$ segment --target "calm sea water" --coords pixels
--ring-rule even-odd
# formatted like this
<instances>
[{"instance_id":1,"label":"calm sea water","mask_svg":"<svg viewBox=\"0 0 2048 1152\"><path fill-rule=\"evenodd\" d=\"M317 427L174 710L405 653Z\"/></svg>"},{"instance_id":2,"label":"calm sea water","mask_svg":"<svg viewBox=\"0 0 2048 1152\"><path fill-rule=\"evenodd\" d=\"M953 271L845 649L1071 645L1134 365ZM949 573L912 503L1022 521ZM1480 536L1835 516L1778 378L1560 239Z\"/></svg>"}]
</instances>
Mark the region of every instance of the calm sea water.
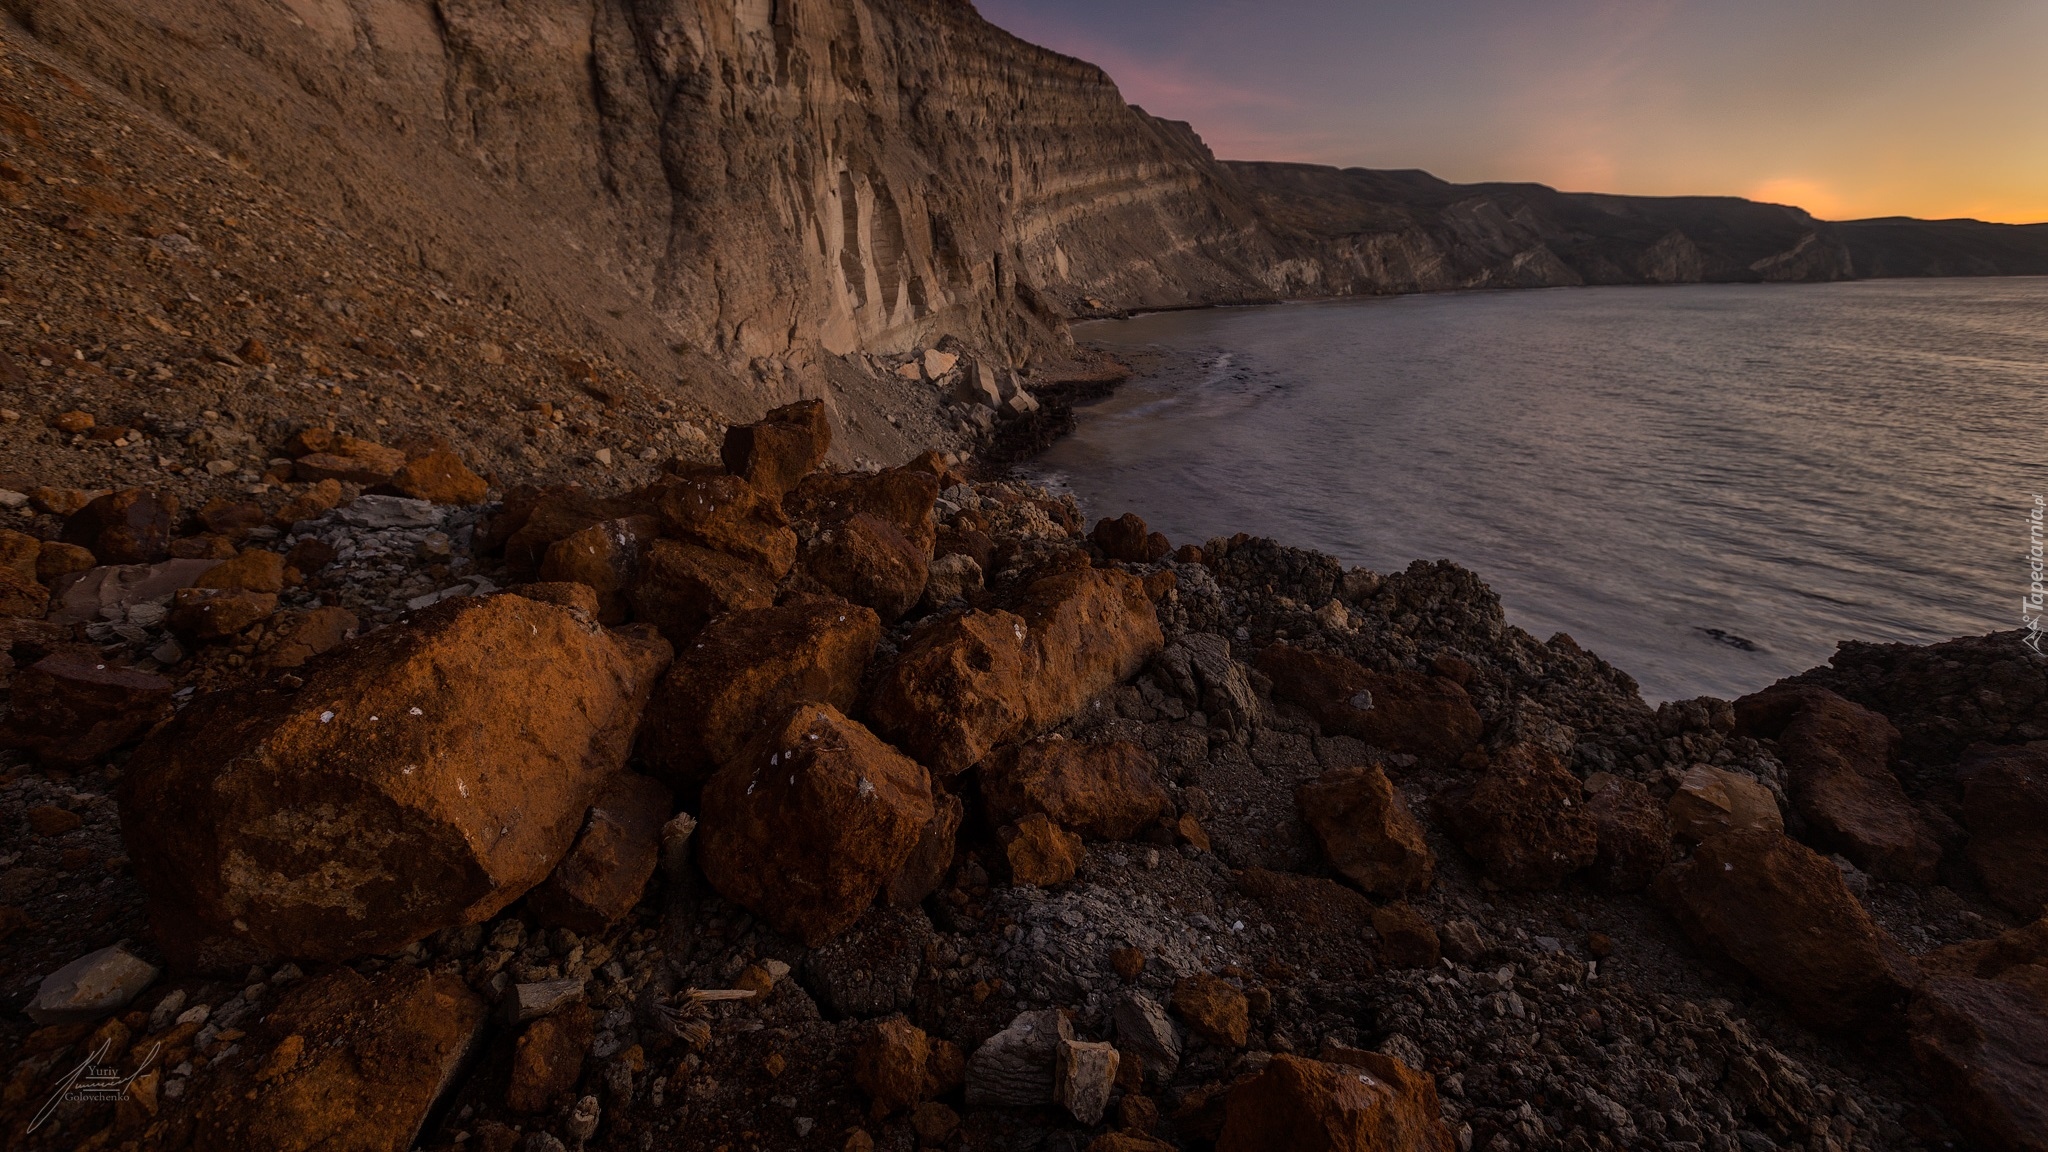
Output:
<instances>
[{"instance_id":1,"label":"calm sea water","mask_svg":"<svg viewBox=\"0 0 2048 1152\"><path fill-rule=\"evenodd\" d=\"M1091 516L1135 511L1178 544L1246 530L1388 572L1419 558L1448 558L1479 572L1503 597L1510 619L1542 637L1561 629L1639 679L1648 700L1745 693L1823 661L1841 638L1918 642L2020 627L2029 507L2048 486L2048 278L1767 286L1636 287L1453 294L1162 314L1083 326L1080 339L1158 354L1155 368L1080 414L1079 428L1034 465L1038 478L1073 491Z\"/></svg>"}]
</instances>

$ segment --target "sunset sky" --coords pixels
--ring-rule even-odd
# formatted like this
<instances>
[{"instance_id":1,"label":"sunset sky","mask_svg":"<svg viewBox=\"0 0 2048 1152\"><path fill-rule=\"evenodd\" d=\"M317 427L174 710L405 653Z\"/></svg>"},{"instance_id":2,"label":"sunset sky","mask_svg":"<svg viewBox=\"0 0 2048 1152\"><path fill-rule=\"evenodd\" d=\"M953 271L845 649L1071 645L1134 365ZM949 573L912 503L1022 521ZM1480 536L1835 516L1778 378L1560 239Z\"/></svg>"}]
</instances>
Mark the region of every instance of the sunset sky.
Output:
<instances>
[{"instance_id":1,"label":"sunset sky","mask_svg":"<svg viewBox=\"0 0 2048 1152\"><path fill-rule=\"evenodd\" d=\"M1191 121L1220 157L1424 169L1454 181L1531 180L1568 190L1650 194L1732 194L1797 205L1830 220L1895 215L2048 222L2048 0L1430 0L977 0L985 17L1027 39L1104 66L1129 100L1157 115Z\"/></svg>"}]
</instances>

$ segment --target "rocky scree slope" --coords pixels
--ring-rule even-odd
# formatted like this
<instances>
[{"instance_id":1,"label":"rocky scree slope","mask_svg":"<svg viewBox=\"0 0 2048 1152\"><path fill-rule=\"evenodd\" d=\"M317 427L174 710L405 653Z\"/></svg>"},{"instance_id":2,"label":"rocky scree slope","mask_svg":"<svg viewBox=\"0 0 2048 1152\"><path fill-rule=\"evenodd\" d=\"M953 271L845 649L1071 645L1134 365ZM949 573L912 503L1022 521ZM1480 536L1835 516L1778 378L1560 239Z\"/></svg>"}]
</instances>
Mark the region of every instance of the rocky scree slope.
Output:
<instances>
[{"instance_id":1,"label":"rocky scree slope","mask_svg":"<svg viewBox=\"0 0 2048 1152\"><path fill-rule=\"evenodd\" d=\"M180 514L172 492L126 488L0 534L10 676L0 727L0 816L18 835L0 863L0 961L10 1146L29 1148L943 1148L1515 1150L2037 1149L2048 1095L2048 670L2009 634L1922 648L1847 646L1834 664L1745 699L1645 706L1630 679L1561 635L1542 641L1509 625L1483 582L1445 562L1381 575L1248 535L1177 548L1134 516L1096 522L1029 484L966 480L934 453L883 471L832 471L824 405L807 401L727 433L716 466L677 462L639 486L524 485L492 496L452 449L429 450L361 496L329 480ZM370 469L381 446L312 426L291 436L294 470ZM50 1100L65 1072L89 1057L131 1079L109 1099Z\"/></svg>"}]
</instances>

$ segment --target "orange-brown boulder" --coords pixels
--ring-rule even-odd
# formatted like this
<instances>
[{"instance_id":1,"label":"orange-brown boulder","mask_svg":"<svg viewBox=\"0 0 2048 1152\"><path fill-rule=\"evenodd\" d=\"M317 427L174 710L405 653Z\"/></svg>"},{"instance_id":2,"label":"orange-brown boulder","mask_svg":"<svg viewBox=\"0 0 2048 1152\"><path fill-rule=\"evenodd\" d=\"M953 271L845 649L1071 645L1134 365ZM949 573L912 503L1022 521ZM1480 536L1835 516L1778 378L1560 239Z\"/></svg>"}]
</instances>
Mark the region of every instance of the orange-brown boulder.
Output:
<instances>
[{"instance_id":1,"label":"orange-brown boulder","mask_svg":"<svg viewBox=\"0 0 2048 1152\"><path fill-rule=\"evenodd\" d=\"M1208 974L1197 974L1177 980L1173 987L1170 1005L1173 1012L1184 1020L1195 1034L1213 1044L1235 1048L1246 1044L1249 1026L1249 1003L1243 992L1224 978Z\"/></svg>"},{"instance_id":2,"label":"orange-brown boulder","mask_svg":"<svg viewBox=\"0 0 2048 1152\"><path fill-rule=\"evenodd\" d=\"M1835 864L1781 833L1766 831L1727 832L1702 842L1691 859L1667 869L1657 880L1655 892L1694 943L1722 954L1784 1000L1789 1010L1816 1028L1839 1029L1873 1025L1896 1017L1916 979L1912 964L1860 906Z\"/></svg>"},{"instance_id":3,"label":"orange-brown boulder","mask_svg":"<svg viewBox=\"0 0 2048 1152\"><path fill-rule=\"evenodd\" d=\"M1969 978L1940 978L1927 981L1915 992L1908 1017L1911 1047L1916 1063L1933 1090L1937 1105L1956 1127L1984 1147L2005 1152L2048 1152L2048 995L2017 983Z\"/></svg>"},{"instance_id":4,"label":"orange-brown boulder","mask_svg":"<svg viewBox=\"0 0 2048 1152\"><path fill-rule=\"evenodd\" d=\"M599 604L598 618L605 624L623 623L628 613L628 594L637 581L645 555L659 533L659 519L648 515L636 515L600 522L564 537L547 547L537 573L541 582L583 583L596 593Z\"/></svg>"},{"instance_id":5,"label":"orange-brown boulder","mask_svg":"<svg viewBox=\"0 0 2048 1152\"><path fill-rule=\"evenodd\" d=\"M872 1022L855 1051L853 1075L856 1084L866 1091L882 1112L893 1112L910 1106L932 1096L935 1083L929 1066L933 1055L933 1046L927 1034L901 1015Z\"/></svg>"},{"instance_id":6,"label":"orange-brown boulder","mask_svg":"<svg viewBox=\"0 0 2048 1152\"><path fill-rule=\"evenodd\" d=\"M1598 852L1598 826L1583 802L1583 783L1546 748L1517 743L1493 755L1487 768L1475 784L1448 790L1438 801L1454 836L1495 882L1509 888L1536 889L1555 887L1568 875L1593 864Z\"/></svg>"},{"instance_id":7,"label":"orange-brown boulder","mask_svg":"<svg viewBox=\"0 0 2048 1152\"><path fill-rule=\"evenodd\" d=\"M643 511L633 500L601 497L577 484L543 489L523 488L507 493L503 508L493 517L478 547L481 552L501 551L509 568L518 573L533 573L552 544L594 524Z\"/></svg>"},{"instance_id":8,"label":"orange-brown boulder","mask_svg":"<svg viewBox=\"0 0 2048 1152\"><path fill-rule=\"evenodd\" d=\"M527 905L543 924L567 928L581 935L594 935L624 917L639 901L656 868L660 853L660 831L672 812L672 796L666 787L651 778L633 773L619 773L593 805L572 848L544 882L527 895Z\"/></svg>"},{"instance_id":9,"label":"orange-brown boulder","mask_svg":"<svg viewBox=\"0 0 2048 1152\"><path fill-rule=\"evenodd\" d=\"M588 1005L579 1001L530 1023L516 1041L505 1105L514 1112L532 1114L546 1111L575 1089L594 1036L594 1020Z\"/></svg>"},{"instance_id":10,"label":"orange-brown boulder","mask_svg":"<svg viewBox=\"0 0 2048 1152\"><path fill-rule=\"evenodd\" d=\"M49 591L39 582L38 567L43 545L37 538L21 532L0 529L0 617L40 619L48 609Z\"/></svg>"},{"instance_id":11,"label":"orange-brown boulder","mask_svg":"<svg viewBox=\"0 0 2048 1152\"><path fill-rule=\"evenodd\" d=\"M710 470L697 470L665 480L648 493L656 502L666 535L732 556L764 568L778 581L795 563L797 539L774 496L757 489L742 478Z\"/></svg>"},{"instance_id":12,"label":"orange-brown boulder","mask_svg":"<svg viewBox=\"0 0 2048 1152\"><path fill-rule=\"evenodd\" d=\"M799 480L822 464L831 446L831 430L822 401L811 399L773 409L759 422L729 427L721 446L721 458L727 470L777 498L795 486Z\"/></svg>"},{"instance_id":13,"label":"orange-brown boulder","mask_svg":"<svg viewBox=\"0 0 2048 1152\"><path fill-rule=\"evenodd\" d=\"M208 532L223 536L240 543L255 529L264 525L269 520L261 505L252 501L216 498L207 502L199 511L198 518Z\"/></svg>"},{"instance_id":14,"label":"orange-brown boulder","mask_svg":"<svg viewBox=\"0 0 2048 1152\"><path fill-rule=\"evenodd\" d=\"M907 908L919 904L939 888L953 864L957 836L964 814L964 805L959 797L947 792L935 781L933 788L934 816L921 831L917 844L901 869L889 882L883 893L883 901L892 908Z\"/></svg>"},{"instance_id":15,"label":"orange-brown boulder","mask_svg":"<svg viewBox=\"0 0 2048 1152\"><path fill-rule=\"evenodd\" d=\"M266 639L261 663L269 669L286 669L302 667L312 658L335 648L354 637L360 622L354 614L339 606L324 606L310 610L288 610L273 617L269 635Z\"/></svg>"},{"instance_id":16,"label":"orange-brown boulder","mask_svg":"<svg viewBox=\"0 0 2048 1152\"><path fill-rule=\"evenodd\" d=\"M436 448L410 460L391 474L387 485L398 495L445 505L473 505L482 503L488 495L489 483L468 468L458 453L446 448Z\"/></svg>"},{"instance_id":17,"label":"orange-brown boulder","mask_svg":"<svg viewBox=\"0 0 2048 1152\"><path fill-rule=\"evenodd\" d=\"M870 513L861 512L821 529L803 550L803 570L820 584L848 600L874 609L885 622L893 623L916 605L923 595L929 572L929 558L893 525Z\"/></svg>"},{"instance_id":18,"label":"orange-brown boulder","mask_svg":"<svg viewBox=\"0 0 2048 1152\"><path fill-rule=\"evenodd\" d=\"M288 527L299 521L316 518L338 506L344 494L340 482L329 479L312 484L285 502L271 518L271 522L278 527Z\"/></svg>"},{"instance_id":19,"label":"orange-brown boulder","mask_svg":"<svg viewBox=\"0 0 2048 1152\"><path fill-rule=\"evenodd\" d=\"M1145 521L1132 512L1117 518L1099 520L1088 537L1110 560L1133 563L1149 563L1162 559L1172 551L1170 541L1163 534L1149 531Z\"/></svg>"},{"instance_id":20,"label":"orange-brown boulder","mask_svg":"<svg viewBox=\"0 0 2048 1152\"><path fill-rule=\"evenodd\" d=\"M294 476L301 481L316 482L327 480L372 485L385 483L407 463L405 452L401 450L345 434L335 435L326 447L298 457L294 464Z\"/></svg>"},{"instance_id":21,"label":"orange-brown boulder","mask_svg":"<svg viewBox=\"0 0 2048 1152\"><path fill-rule=\"evenodd\" d=\"M1672 858L1672 839L1664 808L1641 782L1612 776L1586 798L1586 809L1594 821L1598 847L1591 874L1598 883L1617 891L1638 891L1647 887Z\"/></svg>"},{"instance_id":22,"label":"orange-brown boulder","mask_svg":"<svg viewBox=\"0 0 2048 1152\"><path fill-rule=\"evenodd\" d=\"M2036 741L2025 745L1977 751L1966 760L1958 775L1964 786L1963 818L1971 836L1966 852L1994 901L2021 916L2036 917L2048 912L2048 741Z\"/></svg>"},{"instance_id":23,"label":"orange-brown boulder","mask_svg":"<svg viewBox=\"0 0 2048 1152\"><path fill-rule=\"evenodd\" d=\"M1277 1054L1257 1075L1229 1090L1225 1123L1216 1144L1217 1152L1264 1152L1269 1149L1286 1149L1290 1152L1453 1152L1458 1143L1442 1119L1433 1077L1413 1070L1395 1059L1374 1052L1349 1053L1352 1063L1340 1064Z\"/></svg>"},{"instance_id":24,"label":"orange-brown boulder","mask_svg":"<svg viewBox=\"0 0 2048 1152\"><path fill-rule=\"evenodd\" d=\"M930 773L827 704L803 705L763 732L705 785L696 843L699 867L714 887L782 932L815 947L854 923L908 860L934 813Z\"/></svg>"},{"instance_id":25,"label":"orange-brown boulder","mask_svg":"<svg viewBox=\"0 0 2048 1152\"><path fill-rule=\"evenodd\" d=\"M0 746L26 749L48 767L69 768L95 762L138 736L171 713L172 683L166 678L60 650L16 673L11 683L12 716L0 733Z\"/></svg>"},{"instance_id":26,"label":"orange-brown boulder","mask_svg":"<svg viewBox=\"0 0 2048 1152\"><path fill-rule=\"evenodd\" d=\"M341 1149L388 1152L411 1148L438 1097L451 1085L477 1043L487 1014L485 1005L458 977L400 965L369 979L344 966L284 991L268 1017L239 1043L259 1055L220 1063L207 1078L195 1078L190 1148L210 1152L324 1152Z\"/></svg>"},{"instance_id":27,"label":"orange-brown boulder","mask_svg":"<svg viewBox=\"0 0 2048 1152\"><path fill-rule=\"evenodd\" d=\"M766 608L775 602L776 578L768 569L711 549L671 540L656 540L647 549L640 572L628 595L634 619L656 626L680 651L714 618L729 612Z\"/></svg>"},{"instance_id":28,"label":"orange-brown boulder","mask_svg":"<svg viewBox=\"0 0 2048 1152\"><path fill-rule=\"evenodd\" d=\"M1057 735L1006 748L984 762L980 774L981 789L993 823L1005 823L1036 811L1086 838L1127 841L1167 812L1171 800L1157 779L1155 757L1137 745L1123 740L1098 744L1065 739Z\"/></svg>"},{"instance_id":29,"label":"orange-brown boulder","mask_svg":"<svg viewBox=\"0 0 2048 1152\"><path fill-rule=\"evenodd\" d=\"M182 639L201 643L238 636L277 611L278 599L277 594L219 588L185 588L176 591L166 625Z\"/></svg>"},{"instance_id":30,"label":"orange-brown boulder","mask_svg":"<svg viewBox=\"0 0 2048 1152\"><path fill-rule=\"evenodd\" d=\"M841 522L863 512L892 526L928 559L932 556L938 531L934 509L940 486L935 476L908 466L872 473L812 473L783 498L783 508L793 520L805 520L823 526Z\"/></svg>"},{"instance_id":31,"label":"orange-brown boulder","mask_svg":"<svg viewBox=\"0 0 2048 1152\"><path fill-rule=\"evenodd\" d=\"M1396 968L1435 968L1441 957L1441 940L1435 928L1423 914L1405 902L1396 902L1374 910L1371 923L1380 938L1382 959L1388 966Z\"/></svg>"},{"instance_id":32,"label":"orange-brown boulder","mask_svg":"<svg viewBox=\"0 0 2048 1152\"><path fill-rule=\"evenodd\" d=\"M1063 828L1042 813L1032 812L999 829L998 836L1012 883L1022 886L1049 887L1065 883L1073 878L1084 856L1081 838Z\"/></svg>"},{"instance_id":33,"label":"orange-brown boulder","mask_svg":"<svg viewBox=\"0 0 2048 1152\"><path fill-rule=\"evenodd\" d=\"M284 587L285 556L276 552L251 548L243 551L206 571L194 583L193 588L237 590L260 593L280 593Z\"/></svg>"},{"instance_id":34,"label":"orange-brown boulder","mask_svg":"<svg viewBox=\"0 0 2048 1152\"><path fill-rule=\"evenodd\" d=\"M754 737L804 703L828 704L843 712L852 710L862 673L881 636L881 624L871 610L826 596L797 597L784 604L733 611L719 617L684 646L649 703L640 748L648 769L687 795L697 790L719 768L739 755Z\"/></svg>"},{"instance_id":35,"label":"orange-brown boulder","mask_svg":"<svg viewBox=\"0 0 2048 1152\"><path fill-rule=\"evenodd\" d=\"M1840 853L1874 876L1914 883L1931 881L1942 852L1891 769L1901 736L1887 719L1822 688L1781 685L1734 702L1740 734L1775 740L1787 774L1788 799L1807 823L1808 835L1822 848Z\"/></svg>"},{"instance_id":36,"label":"orange-brown boulder","mask_svg":"<svg viewBox=\"0 0 2048 1152\"><path fill-rule=\"evenodd\" d=\"M125 489L97 497L65 520L61 541L89 548L102 564L150 564L166 559L180 505L175 495L139 489Z\"/></svg>"},{"instance_id":37,"label":"orange-brown boulder","mask_svg":"<svg viewBox=\"0 0 2048 1152\"><path fill-rule=\"evenodd\" d=\"M1346 658L1276 643L1261 652L1255 665L1272 680L1275 697L1300 705L1327 733L1353 736L1372 745L1440 765L1454 763L1478 742L1483 730L1482 721L1465 690L1449 678L1408 671L1382 673L1369 670Z\"/></svg>"},{"instance_id":38,"label":"orange-brown boulder","mask_svg":"<svg viewBox=\"0 0 2048 1152\"><path fill-rule=\"evenodd\" d=\"M1331 866L1365 891L1382 895L1398 895L1426 890L1434 878L1435 860L1420 826L1379 765L1368 764L1331 770L1297 788L1295 798L1304 821L1316 835Z\"/></svg>"},{"instance_id":39,"label":"orange-brown boulder","mask_svg":"<svg viewBox=\"0 0 2048 1152\"><path fill-rule=\"evenodd\" d=\"M1037 735L1073 716L1092 696L1134 675L1163 645L1156 613L1137 578L1119 571L1084 568L1044 578L1031 586L1016 612L970 612L945 619L915 634L900 657L883 672L869 702L869 712L880 731L941 773L952 775L976 764L998 745Z\"/></svg>"},{"instance_id":40,"label":"orange-brown boulder","mask_svg":"<svg viewBox=\"0 0 2048 1152\"><path fill-rule=\"evenodd\" d=\"M52 585L64 576L88 570L97 565L97 558L87 549L81 546L53 541L42 542L36 555L35 578L45 585Z\"/></svg>"},{"instance_id":41,"label":"orange-brown boulder","mask_svg":"<svg viewBox=\"0 0 2048 1152\"><path fill-rule=\"evenodd\" d=\"M671 653L659 639L611 633L565 610L515 596L451 599L328 654L292 693L254 685L202 697L152 736L129 763L120 793L121 825L168 950L212 932L269 952L325 960L396 951L442 928L482 921L542 881L571 846L592 802L620 768L632 744L642 705Z\"/></svg>"}]
</instances>

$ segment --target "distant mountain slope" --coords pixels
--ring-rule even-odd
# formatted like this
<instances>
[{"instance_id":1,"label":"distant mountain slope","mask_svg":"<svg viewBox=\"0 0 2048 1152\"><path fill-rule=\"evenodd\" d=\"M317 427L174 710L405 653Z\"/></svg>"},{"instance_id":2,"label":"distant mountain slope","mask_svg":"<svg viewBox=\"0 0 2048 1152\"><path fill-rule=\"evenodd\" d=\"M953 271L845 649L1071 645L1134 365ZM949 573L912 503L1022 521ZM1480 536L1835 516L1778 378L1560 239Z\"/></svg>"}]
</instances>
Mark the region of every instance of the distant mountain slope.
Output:
<instances>
[{"instance_id":1,"label":"distant mountain slope","mask_svg":"<svg viewBox=\"0 0 2048 1152\"><path fill-rule=\"evenodd\" d=\"M1258 162L1227 162L1222 165L1273 230L1280 249L1290 257L1284 290L1292 294L1366 294L1468 288L1691 282L1820 281L1869 277L2048 274L2048 225L1997 225L1971 221L1880 220L1837 223L1820 221L1801 209L1728 197L1639 197L1561 192L1542 185L1512 183L1454 184L1417 170L1388 171Z\"/></svg>"}]
</instances>

